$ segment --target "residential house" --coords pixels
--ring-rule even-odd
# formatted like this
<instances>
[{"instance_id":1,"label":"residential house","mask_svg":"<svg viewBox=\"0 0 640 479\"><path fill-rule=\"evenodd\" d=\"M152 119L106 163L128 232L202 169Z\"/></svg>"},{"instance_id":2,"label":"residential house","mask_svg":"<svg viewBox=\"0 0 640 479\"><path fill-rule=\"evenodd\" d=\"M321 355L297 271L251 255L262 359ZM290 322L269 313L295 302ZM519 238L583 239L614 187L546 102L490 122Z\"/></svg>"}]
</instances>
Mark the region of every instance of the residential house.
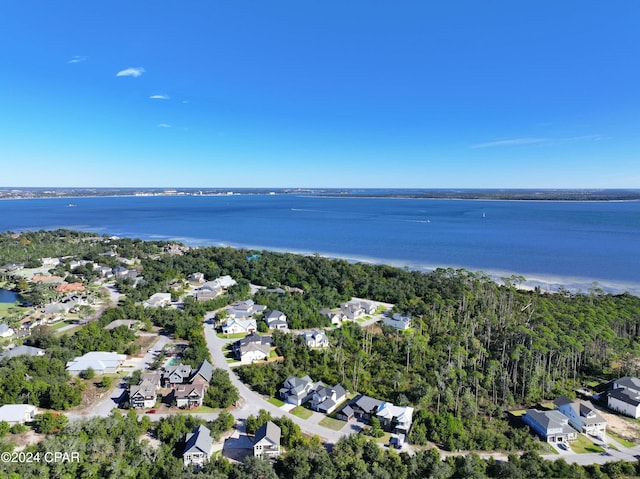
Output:
<instances>
[{"instance_id":1,"label":"residential house","mask_svg":"<svg viewBox=\"0 0 640 479\"><path fill-rule=\"evenodd\" d=\"M210 461L213 451L213 440L210 434L210 430L205 425L199 425L193 432L186 435L185 448L183 455L184 466L185 468L191 465L198 467L201 467Z\"/></svg>"},{"instance_id":2,"label":"residential house","mask_svg":"<svg viewBox=\"0 0 640 479\"><path fill-rule=\"evenodd\" d=\"M233 346L233 350L237 359L246 364L251 363L255 361L267 359L269 356L272 345L271 338L270 336L261 336L255 333L253 333L240 340L235 342Z\"/></svg>"},{"instance_id":3,"label":"residential house","mask_svg":"<svg viewBox=\"0 0 640 479\"><path fill-rule=\"evenodd\" d=\"M150 384L153 385L156 390L160 389L161 385L162 375L160 371L149 371L141 374L140 382L145 381Z\"/></svg>"},{"instance_id":4,"label":"residential house","mask_svg":"<svg viewBox=\"0 0 640 479\"><path fill-rule=\"evenodd\" d=\"M197 283L201 284L205 282L205 278L203 273L199 272L195 272L195 273L190 274L187 278L189 282Z\"/></svg>"},{"instance_id":5,"label":"residential house","mask_svg":"<svg viewBox=\"0 0 640 479\"><path fill-rule=\"evenodd\" d=\"M267 307L263 305L259 305L254 303L254 301L249 299L250 300L242 301L233 304L227 308L229 318L245 319L251 317L255 314L262 313Z\"/></svg>"},{"instance_id":6,"label":"residential house","mask_svg":"<svg viewBox=\"0 0 640 479\"><path fill-rule=\"evenodd\" d=\"M604 436L606 432L606 420L590 405L581 401L574 401L565 396L559 396L554 402L555 408L569 418L569 424L578 431L587 434L594 436Z\"/></svg>"},{"instance_id":7,"label":"residential house","mask_svg":"<svg viewBox=\"0 0 640 479\"><path fill-rule=\"evenodd\" d=\"M355 418L366 421L369 421L371 417L375 416L378 410L383 403L383 401L364 395L360 395L351 401L350 405L353 410Z\"/></svg>"},{"instance_id":8,"label":"residential house","mask_svg":"<svg viewBox=\"0 0 640 479\"><path fill-rule=\"evenodd\" d=\"M350 405L345 405L341 410L336 413L336 418L343 421L347 422L355 418L355 413L353 409Z\"/></svg>"},{"instance_id":9,"label":"residential house","mask_svg":"<svg viewBox=\"0 0 640 479\"><path fill-rule=\"evenodd\" d=\"M640 418L640 379L633 377L626 376L611 382L613 390L608 393L607 398L609 408L627 416L635 418Z\"/></svg>"},{"instance_id":10,"label":"residential house","mask_svg":"<svg viewBox=\"0 0 640 479\"><path fill-rule=\"evenodd\" d=\"M7 337L13 336L16 332L6 324L2 323L1 325L0 323L0 337L6 338Z\"/></svg>"},{"instance_id":11,"label":"residential house","mask_svg":"<svg viewBox=\"0 0 640 479\"><path fill-rule=\"evenodd\" d=\"M360 305L366 315L373 315L376 313L377 309L377 303L376 303L372 301L364 300L360 300Z\"/></svg>"},{"instance_id":12,"label":"residential house","mask_svg":"<svg viewBox=\"0 0 640 479\"><path fill-rule=\"evenodd\" d=\"M205 360L203 362L191 378L190 383L197 383L204 384L207 388L212 378L213 371L213 367L209 361Z\"/></svg>"},{"instance_id":13,"label":"residential house","mask_svg":"<svg viewBox=\"0 0 640 479\"><path fill-rule=\"evenodd\" d=\"M143 379L139 385L130 387L129 392L129 399L131 407L136 408L150 408L154 406L157 400L157 390L156 385Z\"/></svg>"},{"instance_id":14,"label":"residential house","mask_svg":"<svg viewBox=\"0 0 640 479\"><path fill-rule=\"evenodd\" d=\"M278 310L274 310L270 312L265 316L265 321L267 325L270 329L274 329L287 330L288 328L287 318L285 314Z\"/></svg>"},{"instance_id":15,"label":"residential house","mask_svg":"<svg viewBox=\"0 0 640 479\"><path fill-rule=\"evenodd\" d=\"M281 452L280 444L281 436L281 428L269 420L257 430L254 439L254 444L253 449L255 457L260 457L268 459L275 459L279 457Z\"/></svg>"},{"instance_id":16,"label":"residential house","mask_svg":"<svg viewBox=\"0 0 640 479\"><path fill-rule=\"evenodd\" d=\"M397 329L404 330L409 329L412 325L412 318L409 316L396 313L390 318L388 317L384 317L383 322L386 325Z\"/></svg>"},{"instance_id":17,"label":"residential house","mask_svg":"<svg viewBox=\"0 0 640 479\"><path fill-rule=\"evenodd\" d=\"M192 367L189 365L179 364L177 365L169 366L164 369L162 376L162 381L166 387L174 387L179 384L183 384L188 383L191 377L192 373Z\"/></svg>"},{"instance_id":18,"label":"residential house","mask_svg":"<svg viewBox=\"0 0 640 479\"><path fill-rule=\"evenodd\" d=\"M61 263L59 258L53 258L47 257L45 258L41 258L40 260L43 266L46 267L54 267Z\"/></svg>"},{"instance_id":19,"label":"residential house","mask_svg":"<svg viewBox=\"0 0 640 479\"><path fill-rule=\"evenodd\" d=\"M257 329L257 324L255 319L239 320L241 319L229 319L221 328L223 334L249 334L254 333Z\"/></svg>"},{"instance_id":20,"label":"residential house","mask_svg":"<svg viewBox=\"0 0 640 479\"><path fill-rule=\"evenodd\" d=\"M181 408L189 408L202 406L207 388L205 384L199 383L190 383L186 384L180 384L176 385L173 391L175 401L177 406Z\"/></svg>"},{"instance_id":21,"label":"residential house","mask_svg":"<svg viewBox=\"0 0 640 479\"><path fill-rule=\"evenodd\" d=\"M346 390L339 384L332 387L324 386L317 387L313 393L311 399L311 408L316 411L326 414L331 414L337 407L341 403L346 399Z\"/></svg>"},{"instance_id":22,"label":"residential house","mask_svg":"<svg viewBox=\"0 0 640 479\"><path fill-rule=\"evenodd\" d=\"M607 397L609 410L611 409L627 416L635 418L640 418L640 394L631 389L623 388L619 388L609 392Z\"/></svg>"},{"instance_id":23,"label":"residential house","mask_svg":"<svg viewBox=\"0 0 640 479\"><path fill-rule=\"evenodd\" d=\"M237 282L228 275L227 275L219 277L214 280L213 279L213 284L223 289L227 289L237 284Z\"/></svg>"},{"instance_id":24,"label":"residential house","mask_svg":"<svg viewBox=\"0 0 640 479\"><path fill-rule=\"evenodd\" d=\"M126 355L115 352L101 352L89 352L82 356L74 358L75 359L66 363L66 368L70 375L78 375L91 368L97 374L117 373L122 364L126 359Z\"/></svg>"},{"instance_id":25,"label":"residential house","mask_svg":"<svg viewBox=\"0 0 640 479\"><path fill-rule=\"evenodd\" d=\"M38 411L36 406L25 404L4 404L0 409L0 421L5 421L11 426L18 424L22 424L33 421Z\"/></svg>"},{"instance_id":26,"label":"residential house","mask_svg":"<svg viewBox=\"0 0 640 479\"><path fill-rule=\"evenodd\" d=\"M0 360L2 359L14 357L23 355L32 356L45 356L45 350L35 347L23 345L19 345L11 349L0 354Z\"/></svg>"},{"instance_id":27,"label":"residential house","mask_svg":"<svg viewBox=\"0 0 640 479\"><path fill-rule=\"evenodd\" d=\"M171 293L155 293L147 300L143 302L143 307L155 307L153 308L162 307L168 305L171 301Z\"/></svg>"},{"instance_id":28,"label":"residential house","mask_svg":"<svg viewBox=\"0 0 640 479\"><path fill-rule=\"evenodd\" d=\"M79 282L73 283L67 283L59 284L55 289L56 292L61 293L84 292L86 288L83 284Z\"/></svg>"},{"instance_id":29,"label":"residential house","mask_svg":"<svg viewBox=\"0 0 640 479\"><path fill-rule=\"evenodd\" d=\"M315 348L329 347L329 341L327 336L325 332L321 330L315 330L317 331L305 332L299 335L302 337L308 347Z\"/></svg>"},{"instance_id":30,"label":"residential house","mask_svg":"<svg viewBox=\"0 0 640 479\"><path fill-rule=\"evenodd\" d=\"M333 311L327 308L322 308L320 311L321 316L326 318L334 325L340 325L344 319L344 314L340 311L339 312Z\"/></svg>"},{"instance_id":31,"label":"residential house","mask_svg":"<svg viewBox=\"0 0 640 479\"><path fill-rule=\"evenodd\" d=\"M569 418L557 410L547 411L542 411L534 409L527 409L525 414L522 417L524 423L528 425L531 429L543 439L550 443L564 443L577 439L577 431L569 425Z\"/></svg>"},{"instance_id":32,"label":"residential house","mask_svg":"<svg viewBox=\"0 0 640 479\"><path fill-rule=\"evenodd\" d=\"M377 409L376 416L380 421L382 428L390 432L398 434L408 434L412 424L412 417L414 410L414 408L406 406L396 406L388 402L383 402Z\"/></svg>"},{"instance_id":33,"label":"residential house","mask_svg":"<svg viewBox=\"0 0 640 479\"><path fill-rule=\"evenodd\" d=\"M199 288L195 292L195 297L197 301L209 301L214 299L220 295L224 291L221 287L213 282L206 282Z\"/></svg>"},{"instance_id":34,"label":"residential house","mask_svg":"<svg viewBox=\"0 0 640 479\"><path fill-rule=\"evenodd\" d=\"M138 320L114 320L104 327L103 329L108 330L112 330L118 327L123 326L130 330L134 329L138 329L142 323Z\"/></svg>"},{"instance_id":35,"label":"residential house","mask_svg":"<svg viewBox=\"0 0 640 479\"><path fill-rule=\"evenodd\" d=\"M356 320L364 316L365 312L361 305L360 300L352 300L348 302L341 305L341 310L344 320Z\"/></svg>"},{"instance_id":36,"label":"residential house","mask_svg":"<svg viewBox=\"0 0 640 479\"><path fill-rule=\"evenodd\" d=\"M293 376L289 376L285 381L282 388L279 391L281 399L287 403L297 405L301 405L309 401L312 397L315 387L313 380L308 375L300 378Z\"/></svg>"}]
</instances>

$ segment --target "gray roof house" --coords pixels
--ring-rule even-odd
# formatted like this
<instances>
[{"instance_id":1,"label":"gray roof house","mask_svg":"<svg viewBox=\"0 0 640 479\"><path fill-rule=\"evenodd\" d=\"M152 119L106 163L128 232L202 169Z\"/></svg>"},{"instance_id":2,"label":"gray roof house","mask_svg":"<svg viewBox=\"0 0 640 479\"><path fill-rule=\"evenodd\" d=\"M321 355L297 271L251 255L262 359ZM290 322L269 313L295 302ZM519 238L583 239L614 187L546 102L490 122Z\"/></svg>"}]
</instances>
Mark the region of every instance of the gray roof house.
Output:
<instances>
[{"instance_id":1,"label":"gray roof house","mask_svg":"<svg viewBox=\"0 0 640 479\"><path fill-rule=\"evenodd\" d=\"M272 345L271 336L263 336L253 333L237 341L233 345L233 350L237 359L244 363L251 363L258 360L268 359Z\"/></svg>"},{"instance_id":2,"label":"gray roof house","mask_svg":"<svg viewBox=\"0 0 640 479\"><path fill-rule=\"evenodd\" d=\"M328 347L330 343L326 334L323 330L315 330L317 331L305 332L300 335L303 339L308 347L315 348Z\"/></svg>"},{"instance_id":3,"label":"gray roof house","mask_svg":"<svg viewBox=\"0 0 640 479\"><path fill-rule=\"evenodd\" d=\"M311 408L316 411L321 412L325 414L329 414L333 412L339 404L343 402L346 398L346 391L339 383L333 387L324 386L316 387L316 388L312 395L311 402Z\"/></svg>"},{"instance_id":4,"label":"gray roof house","mask_svg":"<svg viewBox=\"0 0 640 479\"><path fill-rule=\"evenodd\" d=\"M213 441L208 428L203 425L199 425L193 432L186 435L186 443L183 455L184 467L188 467L189 465L193 465L197 467L201 467L210 461L212 455Z\"/></svg>"},{"instance_id":5,"label":"gray roof house","mask_svg":"<svg viewBox=\"0 0 640 479\"><path fill-rule=\"evenodd\" d=\"M542 411L534 409L527 409L525 414L522 417L523 422L529 426L537 434L546 441L552 443L559 443L571 441L577 439L577 431L568 424L569 418L557 410L547 411Z\"/></svg>"},{"instance_id":6,"label":"gray roof house","mask_svg":"<svg viewBox=\"0 0 640 479\"><path fill-rule=\"evenodd\" d=\"M606 421L591 405L581 401L574 401L565 396L560 396L553 402L556 409L569 418L569 424L574 428L580 432L594 436L603 436L606 432Z\"/></svg>"},{"instance_id":7,"label":"gray roof house","mask_svg":"<svg viewBox=\"0 0 640 479\"><path fill-rule=\"evenodd\" d=\"M288 324L286 319L287 319L286 315L280 311L275 310L268 313L265 317L265 321L270 329L279 329L284 330L288 329Z\"/></svg>"},{"instance_id":8,"label":"gray roof house","mask_svg":"<svg viewBox=\"0 0 640 479\"><path fill-rule=\"evenodd\" d=\"M131 407L138 409L139 408L150 408L154 406L157 400L157 390L156 385L151 382L144 380L139 385L130 387L129 394L129 400Z\"/></svg>"},{"instance_id":9,"label":"gray roof house","mask_svg":"<svg viewBox=\"0 0 640 479\"><path fill-rule=\"evenodd\" d=\"M271 459L272 458L278 458L281 452L280 446L281 434L281 428L269 420L257 430L254 439L254 447L253 445L254 456Z\"/></svg>"},{"instance_id":10,"label":"gray roof house","mask_svg":"<svg viewBox=\"0 0 640 479\"><path fill-rule=\"evenodd\" d=\"M165 385L171 385L187 383L192 375L192 369L190 365L177 364L179 365L170 366L166 367L163 372L162 379Z\"/></svg>"},{"instance_id":11,"label":"gray roof house","mask_svg":"<svg viewBox=\"0 0 640 479\"><path fill-rule=\"evenodd\" d=\"M282 388L279 391L281 399L290 404L301 405L310 400L316 387L315 386L313 380L308 375L301 378L293 376L289 376L285 381Z\"/></svg>"},{"instance_id":12,"label":"gray roof house","mask_svg":"<svg viewBox=\"0 0 640 479\"><path fill-rule=\"evenodd\" d=\"M201 382L208 385L211 379L213 372L213 368L212 364L205 359L191 379L191 382Z\"/></svg>"},{"instance_id":13,"label":"gray roof house","mask_svg":"<svg viewBox=\"0 0 640 479\"><path fill-rule=\"evenodd\" d=\"M0 355L0 360L5 358L9 358L23 355L34 356L44 356L45 350L35 347L23 345L19 345L12 349L4 352Z\"/></svg>"},{"instance_id":14,"label":"gray roof house","mask_svg":"<svg viewBox=\"0 0 640 479\"><path fill-rule=\"evenodd\" d=\"M350 405L353 410L355 417L359 419L368 420L377 413L378 409L383 403L383 401L364 395L360 395L351 402Z\"/></svg>"}]
</instances>

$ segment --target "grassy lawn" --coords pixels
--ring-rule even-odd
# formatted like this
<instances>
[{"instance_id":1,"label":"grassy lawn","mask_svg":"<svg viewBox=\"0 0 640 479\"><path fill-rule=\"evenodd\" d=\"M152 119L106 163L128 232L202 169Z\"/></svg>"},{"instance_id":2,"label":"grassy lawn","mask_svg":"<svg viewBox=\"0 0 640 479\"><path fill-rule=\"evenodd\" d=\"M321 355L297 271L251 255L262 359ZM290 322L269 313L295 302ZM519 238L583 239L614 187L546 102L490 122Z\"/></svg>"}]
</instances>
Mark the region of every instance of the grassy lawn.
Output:
<instances>
[{"instance_id":1,"label":"grassy lawn","mask_svg":"<svg viewBox=\"0 0 640 479\"><path fill-rule=\"evenodd\" d=\"M324 417L318 424L324 427L335 431L339 431L340 430L345 426L346 422L329 417Z\"/></svg>"},{"instance_id":2,"label":"grassy lawn","mask_svg":"<svg viewBox=\"0 0 640 479\"><path fill-rule=\"evenodd\" d=\"M53 330L57 330L63 327L70 325L71 323L64 321L59 321L50 326Z\"/></svg>"},{"instance_id":3,"label":"grassy lawn","mask_svg":"<svg viewBox=\"0 0 640 479\"><path fill-rule=\"evenodd\" d=\"M636 444L616 434L609 430L607 433L608 436L621 445L628 448L633 447L636 445Z\"/></svg>"},{"instance_id":4,"label":"grassy lawn","mask_svg":"<svg viewBox=\"0 0 640 479\"><path fill-rule=\"evenodd\" d=\"M247 336L247 334L243 333L230 334L226 335L221 333L216 333L217 337L223 339L241 339Z\"/></svg>"},{"instance_id":5,"label":"grassy lawn","mask_svg":"<svg viewBox=\"0 0 640 479\"><path fill-rule=\"evenodd\" d=\"M605 452L605 449L595 444L589 439L585 435L579 434L577 440L570 443L571 448L574 452L579 454L590 453L598 453Z\"/></svg>"},{"instance_id":6,"label":"grassy lawn","mask_svg":"<svg viewBox=\"0 0 640 479\"><path fill-rule=\"evenodd\" d=\"M385 432L383 436L378 438L374 438L375 442L379 444L388 444L391 438L391 433Z\"/></svg>"},{"instance_id":7,"label":"grassy lawn","mask_svg":"<svg viewBox=\"0 0 640 479\"><path fill-rule=\"evenodd\" d=\"M275 349L271 349L269 354L269 358L275 358L279 357Z\"/></svg>"},{"instance_id":8,"label":"grassy lawn","mask_svg":"<svg viewBox=\"0 0 640 479\"><path fill-rule=\"evenodd\" d=\"M508 411L508 413L514 417L519 417L523 416L526 412L525 408L520 410Z\"/></svg>"},{"instance_id":9,"label":"grassy lawn","mask_svg":"<svg viewBox=\"0 0 640 479\"><path fill-rule=\"evenodd\" d=\"M82 325L78 325L66 330L59 332L55 333L59 336L63 335L65 334L70 336L74 334L84 326Z\"/></svg>"},{"instance_id":10,"label":"grassy lawn","mask_svg":"<svg viewBox=\"0 0 640 479\"><path fill-rule=\"evenodd\" d=\"M312 416L313 412L301 406L297 406L290 411L290 413L302 419L307 419Z\"/></svg>"},{"instance_id":11,"label":"grassy lawn","mask_svg":"<svg viewBox=\"0 0 640 479\"><path fill-rule=\"evenodd\" d=\"M271 404L277 407L280 407L284 405L285 403L282 401L276 398L269 398L268 401Z\"/></svg>"},{"instance_id":12,"label":"grassy lawn","mask_svg":"<svg viewBox=\"0 0 640 479\"><path fill-rule=\"evenodd\" d=\"M183 413L189 414L202 413L214 413L220 411L217 409L205 406L200 406L200 407L193 409L185 410L181 410L178 412Z\"/></svg>"},{"instance_id":13,"label":"grassy lawn","mask_svg":"<svg viewBox=\"0 0 640 479\"><path fill-rule=\"evenodd\" d=\"M371 317L369 316L365 316L356 320L358 321L356 322L362 323L367 321L371 319Z\"/></svg>"},{"instance_id":14,"label":"grassy lawn","mask_svg":"<svg viewBox=\"0 0 640 479\"><path fill-rule=\"evenodd\" d=\"M547 402L539 404L544 408L551 410L553 410L555 407L553 403L554 402Z\"/></svg>"}]
</instances>

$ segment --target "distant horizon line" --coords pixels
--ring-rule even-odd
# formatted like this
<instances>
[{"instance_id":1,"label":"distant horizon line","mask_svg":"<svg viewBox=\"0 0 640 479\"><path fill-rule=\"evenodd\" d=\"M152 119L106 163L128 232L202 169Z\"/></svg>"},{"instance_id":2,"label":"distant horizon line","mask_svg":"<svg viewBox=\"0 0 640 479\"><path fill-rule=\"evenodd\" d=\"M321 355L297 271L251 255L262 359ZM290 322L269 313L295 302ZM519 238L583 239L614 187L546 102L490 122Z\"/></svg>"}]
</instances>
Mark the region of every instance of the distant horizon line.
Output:
<instances>
[{"instance_id":1,"label":"distant horizon line","mask_svg":"<svg viewBox=\"0 0 640 479\"><path fill-rule=\"evenodd\" d=\"M640 191L638 187L387 187L383 186L363 187L342 186L320 187L290 186L286 187L266 186L0 186L0 190L159 190L168 191L191 190L218 190L222 191L235 190L264 190L287 191L344 190L352 191L383 190L412 191L513 191L619 191Z\"/></svg>"}]
</instances>

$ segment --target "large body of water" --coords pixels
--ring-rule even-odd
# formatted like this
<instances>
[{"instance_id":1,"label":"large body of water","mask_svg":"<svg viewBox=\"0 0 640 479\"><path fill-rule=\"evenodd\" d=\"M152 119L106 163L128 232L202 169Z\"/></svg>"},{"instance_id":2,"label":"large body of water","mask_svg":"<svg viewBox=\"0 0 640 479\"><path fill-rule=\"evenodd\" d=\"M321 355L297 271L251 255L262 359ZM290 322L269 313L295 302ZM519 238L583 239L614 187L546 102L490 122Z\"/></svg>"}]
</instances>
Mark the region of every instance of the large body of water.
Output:
<instances>
[{"instance_id":1,"label":"large body of water","mask_svg":"<svg viewBox=\"0 0 640 479\"><path fill-rule=\"evenodd\" d=\"M640 202L555 202L312 197L303 195L236 195L222 196L106 197L0 201L0 231L65 228L146 239L176 239L191 245L223 245L308 253L422 269L441 267L462 267L497 277L515 274L526 276L529 284L551 289L561 285L571 289L588 289L595 280L604 290L616 292L629 291L640 296Z\"/></svg>"}]
</instances>

